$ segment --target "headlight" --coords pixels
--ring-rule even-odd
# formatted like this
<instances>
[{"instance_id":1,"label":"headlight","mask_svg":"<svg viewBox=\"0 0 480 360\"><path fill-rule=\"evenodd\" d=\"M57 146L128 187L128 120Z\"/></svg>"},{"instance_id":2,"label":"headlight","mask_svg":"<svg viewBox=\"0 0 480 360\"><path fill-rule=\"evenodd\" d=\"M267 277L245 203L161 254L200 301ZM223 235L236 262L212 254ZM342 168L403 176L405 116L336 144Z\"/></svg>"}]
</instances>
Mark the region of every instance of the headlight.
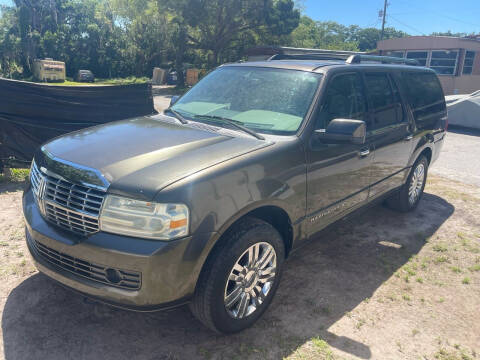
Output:
<instances>
[{"instance_id":1,"label":"headlight","mask_svg":"<svg viewBox=\"0 0 480 360\"><path fill-rule=\"evenodd\" d=\"M188 234L189 222L189 214L187 206L182 204L164 204L135 200L112 195L107 195L100 216L100 229L103 231L137 237L159 240L169 240L184 236Z\"/></svg>"}]
</instances>

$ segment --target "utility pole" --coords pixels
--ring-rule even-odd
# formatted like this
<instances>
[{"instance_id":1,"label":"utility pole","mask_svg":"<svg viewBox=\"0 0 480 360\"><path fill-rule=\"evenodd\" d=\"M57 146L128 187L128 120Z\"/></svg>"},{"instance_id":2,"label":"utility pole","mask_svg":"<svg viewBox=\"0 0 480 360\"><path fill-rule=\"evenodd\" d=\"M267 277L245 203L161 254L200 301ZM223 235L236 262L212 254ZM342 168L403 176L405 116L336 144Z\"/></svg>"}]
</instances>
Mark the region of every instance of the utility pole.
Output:
<instances>
[{"instance_id":1,"label":"utility pole","mask_svg":"<svg viewBox=\"0 0 480 360\"><path fill-rule=\"evenodd\" d=\"M384 34L385 23L386 19L387 1L388 0L384 0L384 4L383 15L382 23L381 36L380 40L383 40Z\"/></svg>"}]
</instances>

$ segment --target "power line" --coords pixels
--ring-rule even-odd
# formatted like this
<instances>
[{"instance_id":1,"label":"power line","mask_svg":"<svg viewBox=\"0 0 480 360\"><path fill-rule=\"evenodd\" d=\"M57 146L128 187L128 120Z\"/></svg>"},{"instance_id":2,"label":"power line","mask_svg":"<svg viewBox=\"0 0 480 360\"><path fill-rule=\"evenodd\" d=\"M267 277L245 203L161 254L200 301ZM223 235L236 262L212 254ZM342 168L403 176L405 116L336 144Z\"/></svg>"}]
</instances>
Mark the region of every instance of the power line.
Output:
<instances>
[{"instance_id":1,"label":"power line","mask_svg":"<svg viewBox=\"0 0 480 360\"><path fill-rule=\"evenodd\" d=\"M415 3L410 2L408 1L404 1L400 0L400 2L401 2L408 5L416 7L417 9L433 13L435 13L438 15L451 20L454 21L468 25L479 27L480 27L480 24L476 23L473 23L459 19L444 14L436 10L429 9L419 6Z\"/></svg>"},{"instance_id":2,"label":"power line","mask_svg":"<svg viewBox=\"0 0 480 360\"><path fill-rule=\"evenodd\" d=\"M381 20L377 18L374 22L367 23L369 24L365 27L370 28L376 28L379 23Z\"/></svg>"},{"instance_id":3,"label":"power line","mask_svg":"<svg viewBox=\"0 0 480 360\"><path fill-rule=\"evenodd\" d=\"M391 15L389 15L389 19L390 18L394 20L400 24L406 27L411 29L417 33L421 34L422 35L426 35L422 31L399 20Z\"/></svg>"}]
</instances>

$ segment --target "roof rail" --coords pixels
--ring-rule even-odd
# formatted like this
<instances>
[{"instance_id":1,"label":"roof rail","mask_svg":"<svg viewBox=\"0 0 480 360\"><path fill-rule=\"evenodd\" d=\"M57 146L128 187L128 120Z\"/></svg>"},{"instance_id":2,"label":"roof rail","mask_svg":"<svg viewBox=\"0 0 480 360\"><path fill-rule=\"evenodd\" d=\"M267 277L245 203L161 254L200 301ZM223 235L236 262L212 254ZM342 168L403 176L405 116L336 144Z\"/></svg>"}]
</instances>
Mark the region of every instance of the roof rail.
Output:
<instances>
[{"instance_id":1,"label":"roof rail","mask_svg":"<svg viewBox=\"0 0 480 360\"><path fill-rule=\"evenodd\" d=\"M276 54L269 58L268 61L279 60L342 60L344 61L353 55L349 54L345 54L340 52L331 51L326 52L311 53L295 54Z\"/></svg>"},{"instance_id":2,"label":"roof rail","mask_svg":"<svg viewBox=\"0 0 480 360\"><path fill-rule=\"evenodd\" d=\"M380 62L384 64L392 63L409 65L416 66L420 65L418 61L414 59L409 59L394 57L383 56L369 55L363 55L357 54L359 55L351 55L346 61L346 63L351 64L358 64L366 61L368 62L372 61L373 62Z\"/></svg>"}]
</instances>

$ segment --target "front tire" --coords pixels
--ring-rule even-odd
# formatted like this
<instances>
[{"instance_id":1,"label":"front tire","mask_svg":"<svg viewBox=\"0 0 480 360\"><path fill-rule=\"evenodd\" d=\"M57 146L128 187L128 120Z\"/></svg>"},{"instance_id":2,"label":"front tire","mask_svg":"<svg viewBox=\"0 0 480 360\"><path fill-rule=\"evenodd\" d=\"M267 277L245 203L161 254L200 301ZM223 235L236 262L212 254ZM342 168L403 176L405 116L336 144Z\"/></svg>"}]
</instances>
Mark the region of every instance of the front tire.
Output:
<instances>
[{"instance_id":1,"label":"front tire","mask_svg":"<svg viewBox=\"0 0 480 360\"><path fill-rule=\"evenodd\" d=\"M269 305L279 285L285 254L283 239L276 229L266 222L255 218L244 218L225 234L226 237L210 256L200 276L195 294L190 306L191 311L205 326L219 333L235 333L250 327L260 318Z\"/></svg>"},{"instance_id":2,"label":"front tire","mask_svg":"<svg viewBox=\"0 0 480 360\"><path fill-rule=\"evenodd\" d=\"M426 183L429 163L426 157L422 155L417 159L412 168L405 184L401 187L400 191L387 200L387 205L393 209L398 211L405 212L413 211L417 206L423 195L424 188Z\"/></svg>"}]
</instances>

